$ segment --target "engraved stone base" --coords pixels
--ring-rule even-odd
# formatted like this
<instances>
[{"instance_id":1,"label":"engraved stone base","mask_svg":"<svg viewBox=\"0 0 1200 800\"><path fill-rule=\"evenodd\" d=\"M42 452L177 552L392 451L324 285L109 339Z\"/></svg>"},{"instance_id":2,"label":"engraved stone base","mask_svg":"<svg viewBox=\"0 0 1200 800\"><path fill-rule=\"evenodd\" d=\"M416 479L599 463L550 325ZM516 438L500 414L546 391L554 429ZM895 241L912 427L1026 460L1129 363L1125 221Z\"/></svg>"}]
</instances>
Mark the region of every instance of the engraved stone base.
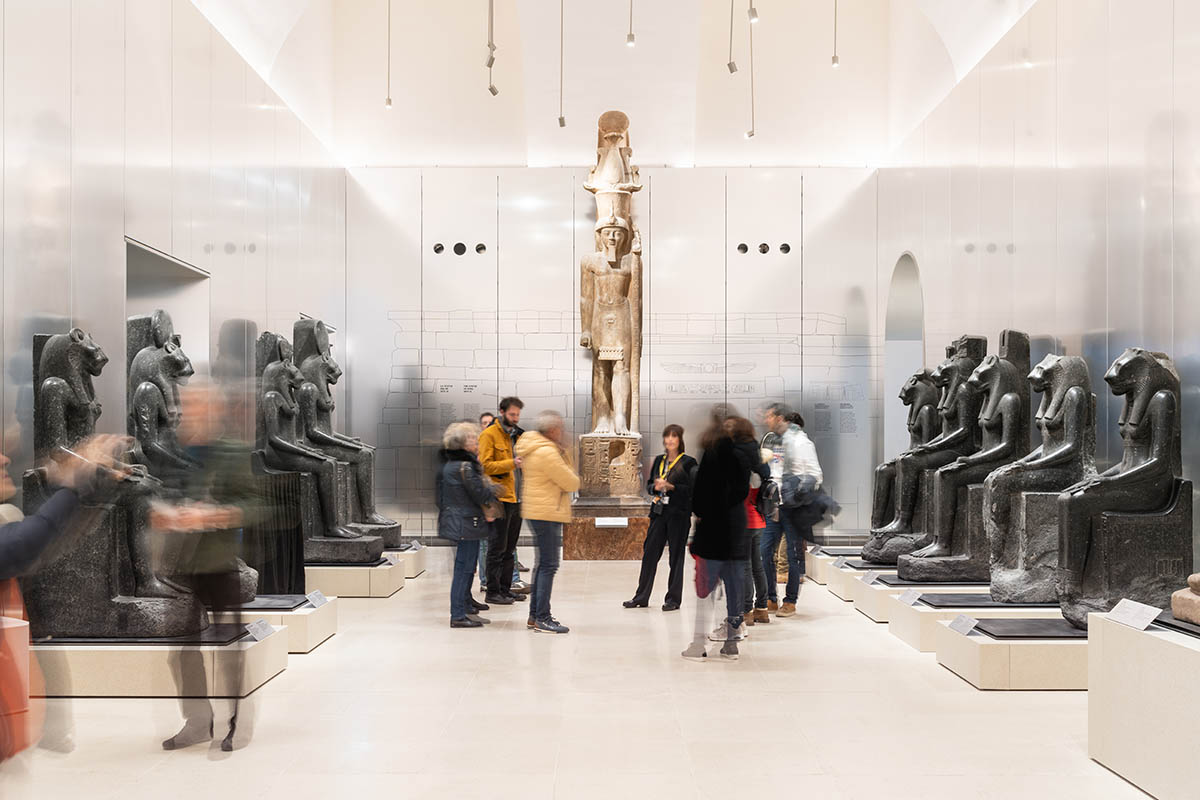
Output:
<instances>
[{"instance_id":1,"label":"engraved stone base","mask_svg":"<svg viewBox=\"0 0 1200 800\"><path fill-rule=\"evenodd\" d=\"M902 555L898 561L898 574L902 579L929 582L949 582L986 581L990 579L989 549L982 521L984 484L973 484L958 490L958 502L950 556L919 558L910 555Z\"/></svg>"},{"instance_id":2,"label":"engraved stone base","mask_svg":"<svg viewBox=\"0 0 1200 800\"><path fill-rule=\"evenodd\" d=\"M1172 501L1163 511L1147 513L1102 513L1094 528L1096 540L1092 542L1079 596L1059 596L1064 616L1079 628L1086 628L1088 613L1110 611L1121 599L1126 598L1160 608L1169 607L1174 593L1193 571L1192 504L1192 481L1177 479Z\"/></svg>"},{"instance_id":3,"label":"engraved stone base","mask_svg":"<svg viewBox=\"0 0 1200 800\"><path fill-rule=\"evenodd\" d=\"M911 533L890 535L878 534L870 534L862 549L862 559L872 562L889 565L897 564L899 556L907 554L932 542L932 535L926 532L932 529L930 514L933 504L934 470L924 470L918 478L918 491L913 516Z\"/></svg>"},{"instance_id":4,"label":"engraved stone base","mask_svg":"<svg viewBox=\"0 0 1200 800\"><path fill-rule=\"evenodd\" d=\"M364 536L356 539L347 539L327 537L314 537L304 540L304 558L306 564L372 564L380 559L385 545L380 537Z\"/></svg>"},{"instance_id":5,"label":"engraved stone base","mask_svg":"<svg viewBox=\"0 0 1200 800\"><path fill-rule=\"evenodd\" d=\"M590 433L580 437L580 452L581 498L614 497L638 497L644 492L641 460L642 452L642 442L640 434L619 435Z\"/></svg>"},{"instance_id":6,"label":"engraved stone base","mask_svg":"<svg viewBox=\"0 0 1200 800\"><path fill-rule=\"evenodd\" d=\"M569 560L641 560L642 549L650 519L644 516L624 518L625 525L616 527L598 527L596 516L574 518L563 526L563 558Z\"/></svg>"},{"instance_id":7,"label":"engraved stone base","mask_svg":"<svg viewBox=\"0 0 1200 800\"><path fill-rule=\"evenodd\" d=\"M376 525L364 523L348 523L345 527L362 535L382 538L385 549L398 548L403 544L401 537L402 527L400 523L394 523L390 525Z\"/></svg>"},{"instance_id":8,"label":"engraved stone base","mask_svg":"<svg viewBox=\"0 0 1200 800\"><path fill-rule=\"evenodd\" d=\"M991 561L990 569L992 598L998 602L1013 603L1057 602L1055 585L1059 546L1057 492L1021 492L1012 498L1012 517L1009 540L998 547L993 543L993 552L999 556Z\"/></svg>"}]
</instances>

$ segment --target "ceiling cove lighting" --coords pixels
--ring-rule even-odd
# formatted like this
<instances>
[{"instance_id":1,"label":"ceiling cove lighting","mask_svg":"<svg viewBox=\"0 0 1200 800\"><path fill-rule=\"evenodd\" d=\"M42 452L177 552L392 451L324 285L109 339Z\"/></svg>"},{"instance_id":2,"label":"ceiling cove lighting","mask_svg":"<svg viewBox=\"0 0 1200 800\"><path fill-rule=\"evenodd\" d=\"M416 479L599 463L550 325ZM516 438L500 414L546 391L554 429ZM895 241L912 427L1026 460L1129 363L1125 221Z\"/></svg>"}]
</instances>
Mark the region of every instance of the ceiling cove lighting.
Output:
<instances>
[{"instance_id":1,"label":"ceiling cove lighting","mask_svg":"<svg viewBox=\"0 0 1200 800\"><path fill-rule=\"evenodd\" d=\"M387 69L386 82L387 86L384 106L385 110L390 110L393 106L390 90L391 66L391 57L392 9L392 0L387 0Z\"/></svg>"},{"instance_id":2,"label":"ceiling cove lighting","mask_svg":"<svg viewBox=\"0 0 1200 800\"><path fill-rule=\"evenodd\" d=\"M833 52L831 62L831 66L835 69L839 67L839 58L837 54L837 31L838 9L838 0L834 0L833 31Z\"/></svg>"},{"instance_id":3,"label":"ceiling cove lighting","mask_svg":"<svg viewBox=\"0 0 1200 800\"><path fill-rule=\"evenodd\" d=\"M633 30L633 0L630 0L629 7L629 28L625 42L627 47L632 48L635 46L636 42L635 36Z\"/></svg>"},{"instance_id":4,"label":"ceiling cove lighting","mask_svg":"<svg viewBox=\"0 0 1200 800\"><path fill-rule=\"evenodd\" d=\"M729 59L727 63L727 68L730 74L736 73L738 69L737 65L733 58L734 15L734 8L735 0L730 0L730 15L729 38Z\"/></svg>"}]
</instances>

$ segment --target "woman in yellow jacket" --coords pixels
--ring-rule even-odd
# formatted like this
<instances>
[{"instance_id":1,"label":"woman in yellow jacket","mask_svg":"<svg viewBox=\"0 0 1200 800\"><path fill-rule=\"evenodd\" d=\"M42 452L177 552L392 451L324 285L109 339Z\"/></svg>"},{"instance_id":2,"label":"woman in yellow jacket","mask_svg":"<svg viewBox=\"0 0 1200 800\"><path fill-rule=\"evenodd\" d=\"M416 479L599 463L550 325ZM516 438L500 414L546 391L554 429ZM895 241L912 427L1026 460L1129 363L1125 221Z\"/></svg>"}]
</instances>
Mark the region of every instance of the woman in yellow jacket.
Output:
<instances>
[{"instance_id":1,"label":"woman in yellow jacket","mask_svg":"<svg viewBox=\"0 0 1200 800\"><path fill-rule=\"evenodd\" d=\"M549 607L554 576L559 566L562 541L562 524L571 519L571 494L579 489L580 481L564 448L564 424L561 415L550 410L538 415L534 431L526 433L515 444L515 455L522 460L523 487L521 501L521 516L529 521L534 533L536 550L528 627L537 632L565 634L570 630L553 618Z\"/></svg>"}]
</instances>

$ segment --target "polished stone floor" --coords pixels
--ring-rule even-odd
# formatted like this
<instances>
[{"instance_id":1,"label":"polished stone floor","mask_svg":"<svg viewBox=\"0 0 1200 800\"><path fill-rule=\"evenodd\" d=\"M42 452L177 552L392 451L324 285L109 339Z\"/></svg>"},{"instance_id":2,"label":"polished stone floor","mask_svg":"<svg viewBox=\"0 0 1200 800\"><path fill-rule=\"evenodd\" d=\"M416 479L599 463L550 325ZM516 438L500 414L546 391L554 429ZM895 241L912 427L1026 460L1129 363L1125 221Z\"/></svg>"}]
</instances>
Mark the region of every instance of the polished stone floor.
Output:
<instances>
[{"instance_id":1,"label":"polished stone floor","mask_svg":"<svg viewBox=\"0 0 1200 800\"><path fill-rule=\"evenodd\" d=\"M566 636L537 635L525 630L525 605L491 611L494 624L482 630L451 630L447 623L448 549L430 549L430 570L388 600L341 600L340 632L311 654L291 656L288 669L255 694L257 726L250 746L228 756L205 746L165 753L158 743L178 727L178 705L166 700L75 700L63 709L72 715L78 747L69 756L39 750L0 767L0 799L59 798L226 798L511 798L515 800L648 798L800 797L829 800L1140 798L1146 796L1086 757L1086 693L980 693L813 583L803 589L798 616L754 628L738 662L692 663L678 657L690 634L692 601L686 598L683 613L664 614L656 608L623 610L637 578L635 562L566 562L555 585L554 613L573 630Z\"/></svg>"}]
</instances>

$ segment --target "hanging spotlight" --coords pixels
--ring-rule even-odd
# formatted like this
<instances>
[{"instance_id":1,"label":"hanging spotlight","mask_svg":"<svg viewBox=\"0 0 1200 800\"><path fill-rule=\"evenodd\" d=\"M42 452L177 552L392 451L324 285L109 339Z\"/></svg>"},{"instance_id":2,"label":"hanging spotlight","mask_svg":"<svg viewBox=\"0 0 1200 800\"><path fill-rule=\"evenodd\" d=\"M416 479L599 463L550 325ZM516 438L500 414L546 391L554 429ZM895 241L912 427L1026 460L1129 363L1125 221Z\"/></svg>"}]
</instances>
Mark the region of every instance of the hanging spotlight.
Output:
<instances>
[{"instance_id":1,"label":"hanging spotlight","mask_svg":"<svg viewBox=\"0 0 1200 800\"><path fill-rule=\"evenodd\" d=\"M560 76L559 109L558 124L560 128L566 128L566 120L563 109L564 61L564 31L563 0L560 0Z\"/></svg>"},{"instance_id":2,"label":"hanging spotlight","mask_svg":"<svg viewBox=\"0 0 1200 800\"><path fill-rule=\"evenodd\" d=\"M488 68L492 68L495 62L495 58L494 47L489 46L489 50L485 62L485 66Z\"/></svg>"},{"instance_id":3,"label":"hanging spotlight","mask_svg":"<svg viewBox=\"0 0 1200 800\"><path fill-rule=\"evenodd\" d=\"M754 137L755 133L755 81L753 36L753 27L751 24L748 28L749 35L750 85L750 127L745 134L745 139L750 139ZM753 21L756 17L753 6L753 0L747 0L750 6L751 20Z\"/></svg>"},{"instance_id":4,"label":"hanging spotlight","mask_svg":"<svg viewBox=\"0 0 1200 800\"><path fill-rule=\"evenodd\" d=\"M487 38L487 46L488 52L485 61L485 66L488 70L488 77L489 81L488 90L495 97L498 93L498 89L496 88L492 79L492 72L496 59L495 53L497 49L494 40L494 0L489 0L488 5Z\"/></svg>"},{"instance_id":5,"label":"hanging spotlight","mask_svg":"<svg viewBox=\"0 0 1200 800\"><path fill-rule=\"evenodd\" d=\"M838 0L834 0L833 31L833 53L831 61L832 68L836 69L839 65L839 59L837 53L837 30L838 8Z\"/></svg>"},{"instance_id":6,"label":"hanging spotlight","mask_svg":"<svg viewBox=\"0 0 1200 800\"><path fill-rule=\"evenodd\" d=\"M391 42L392 24L391 20L392 12L392 0L387 0L388 4L387 23L387 53L386 57L387 65L387 74L386 78L387 88L384 106L386 111L392 109L392 100L390 90L391 66Z\"/></svg>"},{"instance_id":7,"label":"hanging spotlight","mask_svg":"<svg viewBox=\"0 0 1200 800\"><path fill-rule=\"evenodd\" d=\"M832 56L831 67L835 69L839 67L839 59L836 54Z\"/></svg>"},{"instance_id":8,"label":"hanging spotlight","mask_svg":"<svg viewBox=\"0 0 1200 800\"><path fill-rule=\"evenodd\" d=\"M558 125L561 129L566 127L566 120L564 116L558 116Z\"/></svg>"},{"instance_id":9,"label":"hanging spotlight","mask_svg":"<svg viewBox=\"0 0 1200 800\"><path fill-rule=\"evenodd\" d=\"M744 133L744 139L750 139L755 136L755 132L752 128Z\"/></svg>"},{"instance_id":10,"label":"hanging spotlight","mask_svg":"<svg viewBox=\"0 0 1200 800\"><path fill-rule=\"evenodd\" d=\"M627 34L626 41L626 45L631 48L635 46L635 35L631 32Z\"/></svg>"},{"instance_id":11,"label":"hanging spotlight","mask_svg":"<svg viewBox=\"0 0 1200 800\"><path fill-rule=\"evenodd\" d=\"M733 58L733 45L734 23L734 0L730 0L730 15L729 38L729 60L727 64L727 68L730 74L736 73L738 69L737 65Z\"/></svg>"},{"instance_id":12,"label":"hanging spotlight","mask_svg":"<svg viewBox=\"0 0 1200 800\"><path fill-rule=\"evenodd\" d=\"M748 10L748 17L751 24L759 22L759 16L757 11L755 7L751 4Z\"/></svg>"},{"instance_id":13,"label":"hanging spotlight","mask_svg":"<svg viewBox=\"0 0 1200 800\"><path fill-rule=\"evenodd\" d=\"M390 110L393 106L392 99L389 95L385 100L384 108Z\"/></svg>"},{"instance_id":14,"label":"hanging spotlight","mask_svg":"<svg viewBox=\"0 0 1200 800\"><path fill-rule=\"evenodd\" d=\"M635 46L635 36L633 30L633 0L630 0L629 9L629 31L626 38L626 45L631 48Z\"/></svg>"},{"instance_id":15,"label":"hanging spotlight","mask_svg":"<svg viewBox=\"0 0 1200 800\"><path fill-rule=\"evenodd\" d=\"M492 96L498 96L498 89L493 83L489 82L488 90Z\"/></svg>"}]
</instances>

